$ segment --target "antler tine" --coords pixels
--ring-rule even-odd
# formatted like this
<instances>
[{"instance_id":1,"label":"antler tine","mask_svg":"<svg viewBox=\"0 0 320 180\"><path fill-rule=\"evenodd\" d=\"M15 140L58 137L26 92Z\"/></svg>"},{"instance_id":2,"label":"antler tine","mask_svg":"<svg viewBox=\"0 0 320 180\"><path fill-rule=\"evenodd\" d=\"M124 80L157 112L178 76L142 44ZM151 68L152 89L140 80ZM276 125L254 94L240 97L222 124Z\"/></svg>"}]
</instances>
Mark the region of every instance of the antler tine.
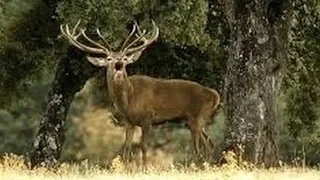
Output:
<instances>
[{"instance_id":1,"label":"antler tine","mask_svg":"<svg viewBox=\"0 0 320 180\"><path fill-rule=\"evenodd\" d=\"M140 36L136 35L136 37L142 36L144 34L145 30L144 29L142 33L139 26L137 27L137 31L139 35ZM144 41L147 41L146 37L144 35L141 39Z\"/></svg>"},{"instance_id":2,"label":"antler tine","mask_svg":"<svg viewBox=\"0 0 320 180\"><path fill-rule=\"evenodd\" d=\"M137 24L135 21L134 24L133 28L131 32L124 42L120 50L121 51L125 48L127 43L128 43L129 39L131 38L135 31L137 26Z\"/></svg>"},{"instance_id":3,"label":"antler tine","mask_svg":"<svg viewBox=\"0 0 320 180\"><path fill-rule=\"evenodd\" d=\"M126 53L129 48L137 42L142 39L146 37L144 37L146 34L146 30L145 30L141 33L143 34L141 34L132 42L122 51Z\"/></svg>"},{"instance_id":4,"label":"antler tine","mask_svg":"<svg viewBox=\"0 0 320 180\"><path fill-rule=\"evenodd\" d=\"M70 30L68 24L65 25L61 24L60 26L60 30L63 36L68 39L69 43L74 46L78 48L83 51L94 53L103 54L107 53L104 49L91 47L83 44L78 41L77 39L82 33L75 35L76 33L77 27L78 27L80 23L78 20L78 22L75 26L72 31L72 33L70 33Z\"/></svg>"},{"instance_id":5,"label":"antler tine","mask_svg":"<svg viewBox=\"0 0 320 180\"><path fill-rule=\"evenodd\" d=\"M159 35L159 29L156 25L154 21L152 20L153 27L152 34L150 38L150 39L145 38L144 36L145 34L140 35L140 39L143 39L144 43L141 45L140 46L129 49L129 47L126 48L125 53L130 53L128 54L133 53L139 51L146 48L146 47L152 43L156 40L157 40L157 39ZM139 30L138 28L138 33L141 34L140 28Z\"/></svg>"},{"instance_id":6,"label":"antler tine","mask_svg":"<svg viewBox=\"0 0 320 180\"><path fill-rule=\"evenodd\" d=\"M138 38L141 37L142 41L147 41L146 37L142 35L146 32L145 31L144 29L142 33L139 27L137 27L137 30L138 34L136 34L137 39Z\"/></svg>"},{"instance_id":7,"label":"antler tine","mask_svg":"<svg viewBox=\"0 0 320 180\"><path fill-rule=\"evenodd\" d=\"M98 35L104 42L108 47L111 51L112 48L111 46L108 42L100 32L99 28L97 28L96 31Z\"/></svg>"},{"instance_id":8,"label":"antler tine","mask_svg":"<svg viewBox=\"0 0 320 180\"><path fill-rule=\"evenodd\" d=\"M76 33L76 30L80 24L81 23L81 19L80 18L74 27L72 33L73 37ZM77 37L80 36L80 33L79 33Z\"/></svg>"},{"instance_id":9,"label":"antler tine","mask_svg":"<svg viewBox=\"0 0 320 180\"><path fill-rule=\"evenodd\" d=\"M110 52L107 48L100 44L96 42L90 38L85 34L85 29L83 29L82 28L81 33L86 40L87 40L94 45L95 45L101 48L102 49L104 49L107 53L111 53Z\"/></svg>"},{"instance_id":10,"label":"antler tine","mask_svg":"<svg viewBox=\"0 0 320 180\"><path fill-rule=\"evenodd\" d=\"M138 25L137 30L138 33L141 37L141 33L142 34L139 26ZM145 39L145 38L144 37L144 39Z\"/></svg>"},{"instance_id":11,"label":"antler tine","mask_svg":"<svg viewBox=\"0 0 320 180\"><path fill-rule=\"evenodd\" d=\"M71 36L69 37L75 37L72 39L76 40L77 40L77 39L81 34L81 33L80 31L77 35L76 33L76 29L78 25L78 23L73 29L71 34L70 32L69 25L68 24L64 25L66 26L67 35Z\"/></svg>"}]
</instances>

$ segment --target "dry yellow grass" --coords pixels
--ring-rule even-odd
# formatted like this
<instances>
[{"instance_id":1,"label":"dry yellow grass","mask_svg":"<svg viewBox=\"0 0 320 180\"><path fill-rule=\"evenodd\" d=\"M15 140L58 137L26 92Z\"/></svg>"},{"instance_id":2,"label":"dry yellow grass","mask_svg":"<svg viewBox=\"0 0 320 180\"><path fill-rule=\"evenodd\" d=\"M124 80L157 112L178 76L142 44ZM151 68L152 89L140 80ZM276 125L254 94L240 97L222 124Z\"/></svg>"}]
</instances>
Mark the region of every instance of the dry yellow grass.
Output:
<instances>
[{"instance_id":1,"label":"dry yellow grass","mask_svg":"<svg viewBox=\"0 0 320 180\"><path fill-rule=\"evenodd\" d=\"M278 179L282 180L307 179L309 180L314 179L320 179L320 172L313 170L309 169L303 172L299 169L288 169L268 171L269 170L255 170L251 171L239 170L231 170L223 169L219 170L190 172L184 171L172 171L174 170L160 172L138 173L140 172L130 173L130 174L123 172L109 172L105 170L93 169L83 170L81 171L76 168L74 170L71 166L68 170L61 172L50 172L43 170L34 170L36 171L13 169L0 169L0 176L2 180L41 180L45 179L52 180L87 180L98 179L96 180L105 179L114 179L118 180L123 179L130 179L134 180L147 179L153 180L160 179L172 180L197 179L209 179L220 180L224 179L245 180L253 180L257 179L266 180Z\"/></svg>"},{"instance_id":2,"label":"dry yellow grass","mask_svg":"<svg viewBox=\"0 0 320 180\"><path fill-rule=\"evenodd\" d=\"M250 168L250 170L246 170L246 168L240 168L235 166L229 165L222 167L215 167L205 166L205 168L201 170L194 167L184 168L180 168L178 169L173 166L165 170L159 170L150 168L150 171L143 173L137 169L134 171L129 173L118 159L115 159L110 169L108 170L91 164L87 161L77 164L62 164L59 168L54 171L49 171L41 168L34 170L27 169L23 162L23 158L15 155L10 155L3 157L3 160L0 164L0 179L3 180L76 180L92 180L96 179L111 180L119 180L123 179L136 180L146 179L155 180L159 179L174 180L196 179L207 180L205 179L222 180L228 179L235 180L254 180L258 179L265 180L270 180L274 179L285 180L306 179L310 180L315 179L315 180L320 179L320 171L313 169L290 168L286 167L266 170L267 169Z\"/></svg>"}]
</instances>

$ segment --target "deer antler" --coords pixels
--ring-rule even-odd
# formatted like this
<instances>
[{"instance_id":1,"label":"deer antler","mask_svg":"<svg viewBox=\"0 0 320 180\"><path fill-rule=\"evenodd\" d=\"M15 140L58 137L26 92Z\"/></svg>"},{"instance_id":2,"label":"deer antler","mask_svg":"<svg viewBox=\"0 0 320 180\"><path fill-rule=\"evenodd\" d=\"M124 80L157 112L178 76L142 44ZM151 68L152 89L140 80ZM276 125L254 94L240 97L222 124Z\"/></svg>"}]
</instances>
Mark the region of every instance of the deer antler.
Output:
<instances>
[{"instance_id":1,"label":"deer antler","mask_svg":"<svg viewBox=\"0 0 320 180\"><path fill-rule=\"evenodd\" d=\"M100 54L107 54L111 52L105 47L89 38L85 33L85 29L81 29L81 32L77 34L76 33L78 27L81 21L80 19L75 26L74 26L71 34L70 31L68 24L64 25L63 24L60 26L60 30L63 36L68 39L69 43L82 50L83 51ZM80 35L83 35L84 37L84 38L97 47L91 47L86 45L82 43L77 40ZM100 48L97 48L98 47Z\"/></svg>"},{"instance_id":2,"label":"deer antler","mask_svg":"<svg viewBox=\"0 0 320 180\"><path fill-rule=\"evenodd\" d=\"M140 40L144 38L145 40L144 36L146 35L146 30L145 30L138 36L137 37L133 42L132 42L125 48L124 48L123 52L126 53L130 47Z\"/></svg>"},{"instance_id":3,"label":"deer antler","mask_svg":"<svg viewBox=\"0 0 320 180\"><path fill-rule=\"evenodd\" d=\"M96 31L98 35L104 42L108 47L111 51L112 47L111 46L105 38L100 32L99 28L97 28Z\"/></svg>"},{"instance_id":4,"label":"deer antler","mask_svg":"<svg viewBox=\"0 0 320 180\"><path fill-rule=\"evenodd\" d=\"M137 25L137 23L135 22L132 30L128 37L126 38L120 50L121 51L123 51L124 47L125 48L128 41L132 36L134 33L136 29Z\"/></svg>"},{"instance_id":5,"label":"deer antler","mask_svg":"<svg viewBox=\"0 0 320 180\"><path fill-rule=\"evenodd\" d=\"M157 40L159 33L159 28L156 26L154 21L152 19L153 29L151 35L151 37L149 39L145 38L146 33L145 29L142 33L140 30L139 26L135 23L135 25L138 31L139 35L134 41L127 46L126 46L122 52L125 54L131 54L142 50L145 49L145 48L156 40ZM140 40L144 41L142 42L144 43L139 46L131 48L135 43L139 41Z\"/></svg>"}]
</instances>

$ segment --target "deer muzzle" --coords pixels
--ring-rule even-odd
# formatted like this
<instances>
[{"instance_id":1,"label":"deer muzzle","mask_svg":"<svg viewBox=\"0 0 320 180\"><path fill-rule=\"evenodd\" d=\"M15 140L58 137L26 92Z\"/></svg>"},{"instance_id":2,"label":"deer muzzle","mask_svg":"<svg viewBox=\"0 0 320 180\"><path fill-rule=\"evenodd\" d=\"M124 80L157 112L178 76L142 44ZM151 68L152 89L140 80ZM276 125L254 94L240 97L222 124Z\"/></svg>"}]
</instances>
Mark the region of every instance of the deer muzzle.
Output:
<instances>
[{"instance_id":1,"label":"deer muzzle","mask_svg":"<svg viewBox=\"0 0 320 180\"><path fill-rule=\"evenodd\" d=\"M119 61L115 63L115 70L118 71L122 71L123 67L124 67L124 63L120 61Z\"/></svg>"}]
</instances>

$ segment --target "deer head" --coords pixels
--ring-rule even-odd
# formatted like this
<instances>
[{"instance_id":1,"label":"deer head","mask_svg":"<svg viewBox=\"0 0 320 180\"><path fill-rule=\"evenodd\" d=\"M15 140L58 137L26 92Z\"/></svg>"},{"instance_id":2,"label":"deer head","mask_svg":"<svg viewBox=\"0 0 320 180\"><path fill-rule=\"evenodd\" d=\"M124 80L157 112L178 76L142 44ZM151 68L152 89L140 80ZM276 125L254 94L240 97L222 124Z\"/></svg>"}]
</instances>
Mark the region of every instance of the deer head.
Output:
<instances>
[{"instance_id":1,"label":"deer head","mask_svg":"<svg viewBox=\"0 0 320 180\"><path fill-rule=\"evenodd\" d=\"M60 26L61 33L72 45L83 51L91 54L98 55L98 57L92 56L87 56L88 61L92 63L93 65L101 67L106 67L107 69L108 76L113 78L114 83L121 83L127 77L126 66L136 61L140 56L143 51L148 46L157 40L159 33L159 29L152 20L153 28L150 38L146 38L146 31L141 32L139 26L135 22L131 32L124 42L120 50L118 51L112 51L110 45L102 35L98 29L96 29L98 36L102 39L106 46L104 46L96 41L93 40L87 36L84 29L80 29L80 32L77 33L77 29L80 23L80 19L72 30L71 33L68 24ZM82 37L94 46L89 46L82 43L77 39L82 35ZM134 35L137 30L136 38L130 43L128 43L130 39Z\"/></svg>"}]
</instances>

